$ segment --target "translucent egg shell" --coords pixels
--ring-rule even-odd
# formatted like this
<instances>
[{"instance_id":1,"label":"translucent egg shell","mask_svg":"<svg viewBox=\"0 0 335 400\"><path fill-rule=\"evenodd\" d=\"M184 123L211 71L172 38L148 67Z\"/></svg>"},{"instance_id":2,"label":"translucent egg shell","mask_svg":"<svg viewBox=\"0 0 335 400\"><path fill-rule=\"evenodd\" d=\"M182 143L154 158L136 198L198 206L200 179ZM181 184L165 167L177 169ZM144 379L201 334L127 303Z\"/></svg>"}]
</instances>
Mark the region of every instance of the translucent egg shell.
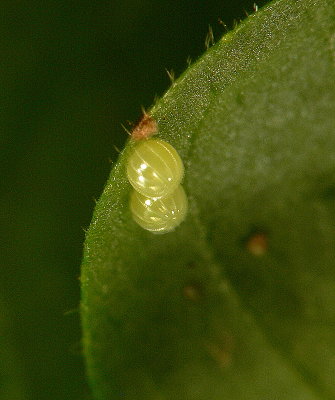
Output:
<instances>
[{"instance_id":1,"label":"translucent egg shell","mask_svg":"<svg viewBox=\"0 0 335 400\"><path fill-rule=\"evenodd\" d=\"M180 184L173 193L165 197L159 198L150 198L141 194L136 191L131 192L130 207L134 220L143 228L154 233L166 233L171 231L177 227L184 219L187 213L188 207L187 197L183 188Z\"/></svg>"},{"instance_id":2,"label":"translucent egg shell","mask_svg":"<svg viewBox=\"0 0 335 400\"><path fill-rule=\"evenodd\" d=\"M127 161L127 175L129 181L136 191L147 197L157 198L169 195L176 189L181 182L184 174L184 169L182 161L176 150L168 143L161 140L154 139L150 139L137 143Z\"/></svg>"}]
</instances>

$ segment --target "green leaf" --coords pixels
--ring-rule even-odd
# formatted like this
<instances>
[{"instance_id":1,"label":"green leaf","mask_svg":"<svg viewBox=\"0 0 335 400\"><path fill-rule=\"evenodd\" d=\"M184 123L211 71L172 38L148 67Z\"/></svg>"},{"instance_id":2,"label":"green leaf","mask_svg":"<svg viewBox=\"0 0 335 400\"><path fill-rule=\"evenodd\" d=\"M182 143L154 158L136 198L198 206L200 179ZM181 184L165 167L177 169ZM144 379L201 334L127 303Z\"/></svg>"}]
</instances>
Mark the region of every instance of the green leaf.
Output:
<instances>
[{"instance_id":1,"label":"green leaf","mask_svg":"<svg viewBox=\"0 0 335 400\"><path fill-rule=\"evenodd\" d=\"M335 134L335 6L333 0L278 0L251 16L223 38L181 76L150 111L159 128L159 137L171 143L182 157L186 170L184 182L190 209L186 220L172 233L155 235L143 230L132 220L128 203L131 189L125 174L129 143L116 164L97 206L87 235L82 270L82 317L88 373L96 399L197 400L300 400L333 399L335 395Z\"/></svg>"}]
</instances>

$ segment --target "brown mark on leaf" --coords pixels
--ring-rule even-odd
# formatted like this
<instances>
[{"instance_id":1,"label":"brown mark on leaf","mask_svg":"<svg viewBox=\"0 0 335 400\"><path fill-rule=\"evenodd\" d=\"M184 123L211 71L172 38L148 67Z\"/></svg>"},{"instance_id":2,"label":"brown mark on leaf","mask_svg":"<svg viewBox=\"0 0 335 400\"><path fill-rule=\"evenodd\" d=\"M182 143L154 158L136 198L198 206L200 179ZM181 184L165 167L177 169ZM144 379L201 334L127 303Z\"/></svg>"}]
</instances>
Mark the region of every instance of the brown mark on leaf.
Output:
<instances>
[{"instance_id":1,"label":"brown mark on leaf","mask_svg":"<svg viewBox=\"0 0 335 400\"><path fill-rule=\"evenodd\" d=\"M132 131L131 134L131 138L134 140L141 140L150 138L152 136L157 133L158 129L157 123L156 122L149 114L144 111L143 115Z\"/></svg>"},{"instance_id":2,"label":"brown mark on leaf","mask_svg":"<svg viewBox=\"0 0 335 400\"><path fill-rule=\"evenodd\" d=\"M183 287L183 293L184 297L191 301L196 302L198 302L203 296L203 291L202 287L197 283L193 282Z\"/></svg>"},{"instance_id":3,"label":"brown mark on leaf","mask_svg":"<svg viewBox=\"0 0 335 400\"><path fill-rule=\"evenodd\" d=\"M263 256L266 252L268 248L268 235L263 232L258 232L251 234L247 240L246 241L246 248L249 252L255 256Z\"/></svg>"},{"instance_id":4,"label":"brown mark on leaf","mask_svg":"<svg viewBox=\"0 0 335 400\"><path fill-rule=\"evenodd\" d=\"M207 350L210 355L218 364L220 368L226 368L230 366L232 362L232 358L235 345L233 336L229 333L225 332L221 332L220 336L218 336L217 341L208 343L206 345Z\"/></svg>"}]
</instances>

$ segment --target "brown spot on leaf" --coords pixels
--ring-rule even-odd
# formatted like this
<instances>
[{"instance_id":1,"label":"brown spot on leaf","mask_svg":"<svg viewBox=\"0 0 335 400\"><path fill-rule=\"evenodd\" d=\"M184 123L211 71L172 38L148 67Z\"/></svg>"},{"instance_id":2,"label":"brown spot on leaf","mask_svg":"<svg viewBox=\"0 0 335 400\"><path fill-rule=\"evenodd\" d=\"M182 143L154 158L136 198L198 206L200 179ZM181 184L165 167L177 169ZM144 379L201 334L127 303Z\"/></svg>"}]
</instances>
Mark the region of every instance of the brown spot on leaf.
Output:
<instances>
[{"instance_id":1,"label":"brown spot on leaf","mask_svg":"<svg viewBox=\"0 0 335 400\"><path fill-rule=\"evenodd\" d=\"M200 285L196 283L192 283L187 285L183 287L183 293L184 297L194 302L196 302L200 300L203 296L203 291Z\"/></svg>"},{"instance_id":2,"label":"brown spot on leaf","mask_svg":"<svg viewBox=\"0 0 335 400\"><path fill-rule=\"evenodd\" d=\"M232 358L234 347L234 339L232 335L226 332L222 332L215 342L211 342L206 345L207 350L213 359L218 363L221 368L226 368L230 366L232 362Z\"/></svg>"},{"instance_id":3,"label":"brown spot on leaf","mask_svg":"<svg viewBox=\"0 0 335 400\"><path fill-rule=\"evenodd\" d=\"M248 251L252 254L256 256L261 256L265 254L268 248L268 238L266 234L265 233L257 232L259 233L254 233L247 239L246 243L246 247Z\"/></svg>"},{"instance_id":4,"label":"brown spot on leaf","mask_svg":"<svg viewBox=\"0 0 335 400\"><path fill-rule=\"evenodd\" d=\"M142 117L131 132L131 138L134 140L140 140L147 139L157 133L158 129L158 127L156 121L147 113L145 111Z\"/></svg>"}]
</instances>

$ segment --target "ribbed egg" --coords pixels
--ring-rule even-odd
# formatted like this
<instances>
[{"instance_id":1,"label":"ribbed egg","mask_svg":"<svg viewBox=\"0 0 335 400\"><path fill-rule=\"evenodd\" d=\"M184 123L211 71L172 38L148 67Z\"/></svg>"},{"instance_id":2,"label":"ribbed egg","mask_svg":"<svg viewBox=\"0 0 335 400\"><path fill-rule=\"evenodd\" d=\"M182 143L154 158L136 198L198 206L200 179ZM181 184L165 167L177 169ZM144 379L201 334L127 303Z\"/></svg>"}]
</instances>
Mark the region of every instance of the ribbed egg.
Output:
<instances>
[{"instance_id":1,"label":"ribbed egg","mask_svg":"<svg viewBox=\"0 0 335 400\"><path fill-rule=\"evenodd\" d=\"M129 181L136 191L147 197L154 198L164 197L174 192L183 179L184 169L182 161L176 150L167 142L157 139L150 139L139 142L135 145L127 161L127 176Z\"/></svg>"},{"instance_id":2,"label":"ribbed egg","mask_svg":"<svg viewBox=\"0 0 335 400\"><path fill-rule=\"evenodd\" d=\"M180 184L175 191L169 195L161 198L152 198L144 196L136 191L132 192L130 200L130 207L132 214L134 220L143 228L154 233L166 233L171 231L177 227L184 219L187 213L188 207L187 197L183 188Z\"/></svg>"}]
</instances>

